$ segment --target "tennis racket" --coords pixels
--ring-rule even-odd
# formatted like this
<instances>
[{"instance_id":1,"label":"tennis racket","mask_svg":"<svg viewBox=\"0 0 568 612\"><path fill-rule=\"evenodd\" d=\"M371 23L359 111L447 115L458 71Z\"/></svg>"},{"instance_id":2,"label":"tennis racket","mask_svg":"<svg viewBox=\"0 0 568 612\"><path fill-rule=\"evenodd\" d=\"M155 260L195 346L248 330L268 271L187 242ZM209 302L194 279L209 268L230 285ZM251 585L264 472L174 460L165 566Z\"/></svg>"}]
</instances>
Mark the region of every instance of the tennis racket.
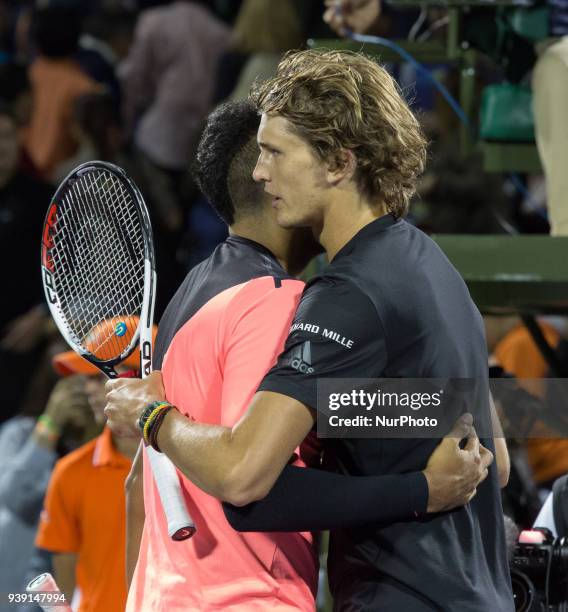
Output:
<instances>
[{"instance_id":1,"label":"tennis racket","mask_svg":"<svg viewBox=\"0 0 568 612\"><path fill-rule=\"evenodd\" d=\"M47 572L38 576L29 582L26 588L26 593L35 594L34 603L38 604L44 612L72 612L72 608L65 601L65 597L58 587L53 576Z\"/></svg>"},{"instance_id":2,"label":"tennis racket","mask_svg":"<svg viewBox=\"0 0 568 612\"><path fill-rule=\"evenodd\" d=\"M72 349L111 378L117 378L115 367L139 347L142 378L148 376L152 368L152 328L156 280L155 262L151 225L147 209L139 190L122 169L109 163L94 161L82 164L69 174L58 188L49 206L43 229L41 255L42 278L48 306L61 333ZM145 447L167 520L169 536L176 540L184 540L195 534L195 525L187 510L175 468L168 458L150 447Z\"/></svg>"}]
</instances>

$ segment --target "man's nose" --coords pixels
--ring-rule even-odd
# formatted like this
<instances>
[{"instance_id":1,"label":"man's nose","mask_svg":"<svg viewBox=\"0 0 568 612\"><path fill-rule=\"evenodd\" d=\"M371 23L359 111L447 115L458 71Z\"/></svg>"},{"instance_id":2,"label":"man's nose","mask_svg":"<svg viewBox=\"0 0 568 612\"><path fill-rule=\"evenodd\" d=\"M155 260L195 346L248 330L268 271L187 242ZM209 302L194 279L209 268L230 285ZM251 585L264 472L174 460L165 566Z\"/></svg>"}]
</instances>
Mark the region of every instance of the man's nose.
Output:
<instances>
[{"instance_id":1,"label":"man's nose","mask_svg":"<svg viewBox=\"0 0 568 612\"><path fill-rule=\"evenodd\" d=\"M266 164L262 160L260 156L258 159L252 175L254 181L259 182L265 182L269 180L268 175L266 168Z\"/></svg>"}]
</instances>

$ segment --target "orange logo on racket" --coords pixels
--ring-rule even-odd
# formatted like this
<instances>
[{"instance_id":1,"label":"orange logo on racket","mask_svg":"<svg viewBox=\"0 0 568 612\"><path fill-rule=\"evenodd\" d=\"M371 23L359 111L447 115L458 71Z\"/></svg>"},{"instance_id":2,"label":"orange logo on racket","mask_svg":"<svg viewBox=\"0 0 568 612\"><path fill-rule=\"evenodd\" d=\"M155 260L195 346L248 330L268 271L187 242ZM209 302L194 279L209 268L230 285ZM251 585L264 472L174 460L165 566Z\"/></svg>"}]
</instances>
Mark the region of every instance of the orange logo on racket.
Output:
<instances>
[{"instance_id":1,"label":"orange logo on racket","mask_svg":"<svg viewBox=\"0 0 568 612\"><path fill-rule=\"evenodd\" d=\"M54 246L53 240L54 228L56 222L57 208L57 204L53 202L48 212L43 234L42 247L42 263L45 268L52 272L54 271L54 266L53 259L50 253L50 251Z\"/></svg>"}]
</instances>

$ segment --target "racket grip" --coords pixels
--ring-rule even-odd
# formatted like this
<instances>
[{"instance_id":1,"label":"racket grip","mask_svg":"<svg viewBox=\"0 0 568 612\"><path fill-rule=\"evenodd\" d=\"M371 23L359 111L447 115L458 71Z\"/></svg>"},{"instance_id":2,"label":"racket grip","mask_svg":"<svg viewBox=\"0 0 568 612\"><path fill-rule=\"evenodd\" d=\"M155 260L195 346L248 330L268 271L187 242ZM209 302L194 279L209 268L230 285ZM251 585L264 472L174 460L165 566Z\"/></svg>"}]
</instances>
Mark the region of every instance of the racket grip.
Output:
<instances>
[{"instance_id":1,"label":"racket grip","mask_svg":"<svg viewBox=\"0 0 568 612\"><path fill-rule=\"evenodd\" d=\"M31 593L36 593L40 592L45 593L50 592L57 593L61 593L53 577L50 573L46 572L38 576L29 582L26 588L26 592ZM71 612L71 607L67 604L60 604L54 605L43 602L37 602L44 612Z\"/></svg>"},{"instance_id":2,"label":"racket grip","mask_svg":"<svg viewBox=\"0 0 568 612\"><path fill-rule=\"evenodd\" d=\"M155 451L150 445L145 448L166 518L169 536L176 541L185 540L193 536L196 531L195 525L187 509L181 488L176 468L166 455Z\"/></svg>"}]
</instances>

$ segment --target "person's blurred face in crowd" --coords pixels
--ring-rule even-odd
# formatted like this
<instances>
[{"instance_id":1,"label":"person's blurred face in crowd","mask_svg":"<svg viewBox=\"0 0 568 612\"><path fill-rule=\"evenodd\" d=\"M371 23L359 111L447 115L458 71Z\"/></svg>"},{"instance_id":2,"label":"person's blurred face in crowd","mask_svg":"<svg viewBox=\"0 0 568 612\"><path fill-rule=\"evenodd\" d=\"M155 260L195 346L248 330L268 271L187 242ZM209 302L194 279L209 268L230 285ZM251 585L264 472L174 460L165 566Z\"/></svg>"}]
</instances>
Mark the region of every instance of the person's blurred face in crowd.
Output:
<instances>
[{"instance_id":1,"label":"person's blurred face in crowd","mask_svg":"<svg viewBox=\"0 0 568 612\"><path fill-rule=\"evenodd\" d=\"M102 425L95 418L87 397L86 388L86 377L78 374L72 374L60 379L50 394L45 412L54 423L60 432L59 442L63 451L68 452L77 448L92 439L100 433Z\"/></svg>"},{"instance_id":2,"label":"person's blurred face in crowd","mask_svg":"<svg viewBox=\"0 0 568 612\"><path fill-rule=\"evenodd\" d=\"M106 404L106 396L105 389L106 377L102 374L99 375L86 377L85 388L87 398L97 424L104 425L106 418L104 414L104 408Z\"/></svg>"},{"instance_id":3,"label":"person's blurred face in crowd","mask_svg":"<svg viewBox=\"0 0 568 612\"><path fill-rule=\"evenodd\" d=\"M17 126L15 120L11 115L0 112L0 187L4 187L8 183L15 173L18 165L20 150L20 145Z\"/></svg>"}]
</instances>

